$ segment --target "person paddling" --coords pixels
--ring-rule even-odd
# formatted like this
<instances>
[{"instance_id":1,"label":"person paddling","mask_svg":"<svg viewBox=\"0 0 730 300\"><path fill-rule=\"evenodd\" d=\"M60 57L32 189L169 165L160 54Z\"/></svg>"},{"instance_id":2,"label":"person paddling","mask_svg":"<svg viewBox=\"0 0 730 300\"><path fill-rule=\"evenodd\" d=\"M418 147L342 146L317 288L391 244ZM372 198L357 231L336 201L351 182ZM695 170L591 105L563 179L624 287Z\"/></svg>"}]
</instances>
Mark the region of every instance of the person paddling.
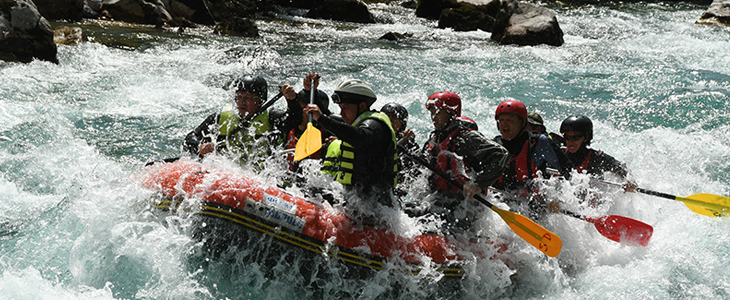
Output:
<instances>
[{"instance_id":1,"label":"person paddling","mask_svg":"<svg viewBox=\"0 0 730 300\"><path fill-rule=\"evenodd\" d=\"M407 128L408 112L405 107L395 102L384 104L384 106L379 110L387 115L395 132L396 132L397 144L400 146L398 150L399 155L398 166L398 183L402 185L408 177L413 177L417 175L416 168L414 168L415 162L413 162L409 156L403 154L401 149L414 153L418 152L419 147L415 142L415 133L409 128ZM395 193L399 196L404 196L407 192L402 189L397 189Z\"/></svg>"},{"instance_id":2,"label":"person paddling","mask_svg":"<svg viewBox=\"0 0 730 300\"><path fill-rule=\"evenodd\" d=\"M593 138L593 124L589 117L581 115L574 115L567 118L563 121L560 127L560 131L563 135L566 145L564 152L571 161L575 169L580 173L586 173L603 180L607 172L619 177L623 181L627 182L624 188L626 192L633 192L636 187L636 183L627 180L629 173L626 165L618 160L602 151L590 148L589 147Z\"/></svg>"},{"instance_id":3,"label":"person paddling","mask_svg":"<svg viewBox=\"0 0 730 300\"><path fill-rule=\"evenodd\" d=\"M396 177L398 156L396 152L396 134L387 115L370 109L377 98L373 90L365 81L350 79L340 83L332 94L332 99L340 108L343 122L325 115L317 105L309 104L304 110L304 114L312 113L312 118L338 138L328 144L324 161L323 171L333 176L336 181L344 185L346 193L345 204L349 204L353 197L357 197L361 205L350 212L358 216L361 222L373 224L382 222L376 211L378 206L397 208L401 205L396 201L393 191L397 183Z\"/></svg>"},{"instance_id":4,"label":"person paddling","mask_svg":"<svg viewBox=\"0 0 730 300\"><path fill-rule=\"evenodd\" d=\"M473 198L475 194L487 193L487 188L499 178L507 165L509 157L507 150L496 143L486 138L474 128L476 124L473 120L461 117L462 103L461 99L457 94L447 91L443 91L432 94L426 101L425 106L429 110L434 127L427 142L423 146L421 154L429 164L444 172L463 185L463 190L449 183L448 179L433 173L430 178L431 186L438 193L438 197L428 208L427 212L435 215L445 222L444 229L451 232L468 230L472 227L478 212L482 206L476 201L464 201Z\"/></svg>"},{"instance_id":5,"label":"person paddling","mask_svg":"<svg viewBox=\"0 0 730 300\"><path fill-rule=\"evenodd\" d=\"M495 137L494 140L505 147L511 155L510 163L505 172L493 186L498 189L514 193L518 199L527 199L527 202L516 204L526 204L528 212L534 217L539 217L545 214L548 204L538 192L540 188L534 184L533 180L539 177L540 172L543 178L549 178L551 175L547 168L556 169L564 178L569 179L572 166L570 161L557 145L544 135L536 134L526 130L528 121L527 107L521 102L516 100L508 100L499 104L495 112L495 118L500 135Z\"/></svg>"},{"instance_id":6,"label":"person paddling","mask_svg":"<svg viewBox=\"0 0 730 300\"><path fill-rule=\"evenodd\" d=\"M203 157L211 153L216 152L236 157L241 164L253 163L256 169L262 168L261 164L272 152L272 148L280 146L283 141L284 133L289 131L293 123L292 119L294 115L277 109L273 109L269 111L259 111L267 98L268 84L262 76L244 75L234 81L233 85L236 90L234 103L226 106L219 112L211 114L197 127L186 136L183 148L192 154ZM301 111L301 107L295 101L289 101L287 112ZM271 100L277 100L278 96Z\"/></svg>"},{"instance_id":7,"label":"person paddling","mask_svg":"<svg viewBox=\"0 0 730 300\"><path fill-rule=\"evenodd\" d=\"M295 92L293 86L285 84L279 90L289 102L297 103L301 109L293 109L290 111L291 115L291 122L296 125L287 132L286 141L284 148L288 150L293 150L300 138L307 128L308 118L305 118L303 111L310 102L311 90L312 83L314 83L315 91L315 103L320 109L324 115L331 115L329 108L329 96L324 92L318 89L320 78L319 73L309 72L303 79L304 88L298 93ZM305 180L300 177L300 162L294 160L294 153L288 151L287 156L287 160L289 164L289 170L287 173L287 177L281 185L288 186L293 183L301 183ZM324 149L308 156L307 159L322 159ZM323 143L332 135L329 131L324 131L321 137ZM316 122L312 125L317 129L321 129L321 125Z\"/></svg>"}]
</instances>

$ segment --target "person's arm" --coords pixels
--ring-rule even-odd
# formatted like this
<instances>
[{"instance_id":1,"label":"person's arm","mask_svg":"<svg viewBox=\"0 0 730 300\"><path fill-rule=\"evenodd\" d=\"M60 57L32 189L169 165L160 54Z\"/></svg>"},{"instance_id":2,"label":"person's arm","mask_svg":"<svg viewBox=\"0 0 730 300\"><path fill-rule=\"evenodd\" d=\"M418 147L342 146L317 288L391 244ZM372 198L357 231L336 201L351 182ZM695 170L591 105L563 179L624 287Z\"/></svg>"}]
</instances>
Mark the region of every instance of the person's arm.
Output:
<instances>
[{"instance_id":1,"label":"person's arm","mask_svg":"<svg viewBox=\"0 0 730 300\"><path fill-rule=\"evenodd\" d=\"M623 179L627 179L628 174L628 170L625 165L625 164L617 160L613 157L609 155L602 151L593 150L591 151L595 151L595 162L596 174L600 174L606 172L610 172L619 176Z\"/></svg>"},{"instance_id":2,"label":"person's arm","mask_svg":"<svg viewBox=\"0 0 730 300\"><path fill-rule=\"evenodd\" d=\"M383 144L392 142L390 135L390 131L384 123L374 119L367 119L363 121L356 127L323 115L318 120L321 125L327 130L331 132L340 139L348 143L357 149L384 149L387 145ZM389 139L384 139L387 133Z\"/></svg>"},{"instance_id":3,"label":"person's arm","mask_svg":"<svg viewBox=\"0 0 730 300\"><path fill-rule=\"evenodd\" d=\"M540 135L534 149L533 156L533 162L536 168L543 170L547 167L553 168L559 171L560 175L567 179L571 177L570 173L573 167L573 166L568 157L559 148L559 146L550 140L544 135Z\"/></svg>"},{"instance_id":4,"label":"person's arm","mask_svg":"<svg viewBox=\"0 0 730 300\"><path fill-rule=\"evenodd\" d=\"M219 114L215 113L209 116L197 127L186 136L184 142L183 146L185 150L192 154L196 155L200 155L199 149L201 144L208 143L212 143L211 130L217 123L218 115Z\"/></svg>"},{"instance_id":5,"label":"person's arm","mask_svg":"<svg viewBox=\"0 0 730 300\"><path fill-rule=\"evenodd\" d=\"M510 155L506 149L497 143L484 137L482 134L476 131L465 131L460 138L456 153L464 158L464 162L472 168L476 173L474 181L482 190L485 190L491 185L502 175L509 162Z\"/></svg>"}]
</instances>

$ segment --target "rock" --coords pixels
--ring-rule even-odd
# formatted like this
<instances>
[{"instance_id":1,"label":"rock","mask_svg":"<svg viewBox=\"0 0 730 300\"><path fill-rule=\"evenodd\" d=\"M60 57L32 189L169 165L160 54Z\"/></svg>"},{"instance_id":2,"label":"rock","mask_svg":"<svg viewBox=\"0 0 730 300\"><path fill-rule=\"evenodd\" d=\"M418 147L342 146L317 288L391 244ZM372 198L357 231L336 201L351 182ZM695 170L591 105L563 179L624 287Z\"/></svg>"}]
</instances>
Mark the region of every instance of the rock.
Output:
<instances>
[{"instance_id":1,"label":"rock","mask_svg":"<svg viewBox=\"0 0 730 300\"><path fill-rule=\"evenodd\" d=\"M274 4L287 7L301 8L306 9L311 9L319 6L325 1L321 0L274 0Z\"/></svg>"},{"instance_id":2,"label":"rock","mask_svg":"<svg viewBox=\"0 0 730 300\"><path fill-rule=\"evenodd\" d=\"M696 23L696 24L711 25L726 26L730 26L730 0L714 0Z\"/></svg>"},{"instance_id":3,"label":"rock","mask_svg":"<svg viewBox=\"0 0 730 300\"><path fill-rule=\"evenodd\" d=\"M53 39L56 44L75 45L80 43L86 40L86 38L83 33L82 28L78 27L61 26L54 29L54 37Z\"/></svg>"},{"instance_id":4,"label":"rock","mask_svg":"<svg viewBox=\"0 0 730 300\"><path fill-rule=\"evenodd\" d=\"M232 17L232 18L225 20L217 25L216 25L214 29L214 33L225 35L237 36L250 37L259 37L258 29L255 24L252 20L246 18L236 17Z\"/></svg>"},{"instance_id":5,"label":"rock","mask_svg":"<svg viewBox=\"0 0 730 300\"><path fill-rule=\"evenodd\" d=\"M157 25L161 25L166 23L172 21L172 16L169 14L160 0L104 0L102 7L116 20L137 23Z\"/></svg>"},{"instance_id":6,"label":"rock","mask_svg":"<svg viewBox=\"0 0 730 300\"><path fill-rule=\"evenodd\" d=\"M268 11L273 9L273 2L270 0L206 0L207 7L214 20L219 21L225 20L234 17L248 17L253 15L258 12Z\"/></svg>"},{"instance_id":7,"label":"rock","mask_svg":"<svg viewBox=\"0 0 730 300\"><path fill-rule=\"evenodd\" d=\"M30 62L35 58L52 62L58 64L57 53L57 47L53 40L53 31L50 24L38 11L34 3L30 0L0 0L0 59L7 61L22 62L26 63Z\"/></svg>"},{"instance_id":8,"label":"rock","mask_svg":"<svg viewBox=\"0 0 730 300\"><path fill-rule=\"evenodd\" d=\"M365 4L355 0L325 0L322 4L315 8L310 10L305 16L311 18L328 19L340 21L363 23L375 23L375 20Z\"/></svg>"},{"instance_id":9,"label":"rock","mask_svg":"<svg viewBox=\"0 0 730 300\"><path fill-rule=\"evenodd\" d=\"M411 33L405 33L403 34L395 32L389 32L379 38L379 40L386 40L395 41L404 39L412 37L414 35Z\"/></svg>"},{"instance_id":10,"label":"rock","mask_svg":"<svg viewBox=\"0 0 730 300\"><path fill-rule=\"evenodd\" d=\"M469 3L462 3L461 7L444 9L439 17L438 28L452 28L456 31L470 31L479 29L487 32L491 32L495 18L500 8L500 4L499 0L494 0L482 5L476 5Z\"/></svg>"},{"instance_id":11,"label":"rock","mask_svg":"<svg viewBox=\"0 0 730 300\"><path fill-rule=\"evenodd\" d=\"M163 3L172 17L177 20L183 18L198 24L211 25L215 25L215 21L206 4L205 0L162 0Z\"/></svg>"},{"instance_id":12,"label":"rock","mask_svg":"<svg viewBox=\"0 0 730 300\"><path fill-rule=\"evenodd\" d=\"M555 46L561 46L564 42L563 33L559 26L556 16L553 12L546 8L536 6L532 4L515 0L503 0L501 8L496 18L492 31L491 39L501 44L534 45L545 44Z\"/></svg>"},{"instance_id":13,"label":"rock","mask_svg":"<svg viewBox=\"0 0 730 300\"><path fill-rule=\"evenodd\" d=\"M75 0L33 0L38 10L43 16L49 20L58 20L81 21L83 12L84 2Z\"/></svg>"},{"instance_id":14,"label":"rock","mask_svg":"<svg viewBox=\"0 0 730 300\"><path fill-rule=\"evenodd\" d=\"M444 9L453 8L457 8L461 6L458 1L454 0L420 0L415 12L416 16L432 20L437 20L440 18L441 14Z\"/></svg>"}]
</instances>

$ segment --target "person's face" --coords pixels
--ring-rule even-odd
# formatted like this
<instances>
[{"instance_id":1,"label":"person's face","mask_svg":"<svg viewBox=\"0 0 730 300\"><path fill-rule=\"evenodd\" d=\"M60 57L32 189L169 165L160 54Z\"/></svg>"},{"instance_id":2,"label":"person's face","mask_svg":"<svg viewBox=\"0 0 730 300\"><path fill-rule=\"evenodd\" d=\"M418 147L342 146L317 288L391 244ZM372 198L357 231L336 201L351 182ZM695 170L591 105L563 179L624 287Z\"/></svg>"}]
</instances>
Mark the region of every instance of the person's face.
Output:
<instances>
[{"instance_id":1,"label":"person's face","mask_svg":"<svg viewBox=\"0 0 730 300\"><path fill-rule=\"evenodd\" d=\"M345 123L350 124L352 124L354 121L359 115L359 104L349 103L341 103L339 104L340 110L340 114L342 117Z\"/></svg>"},{"instance_id":2,"label":"person's face","mask_svg":"<svg viewBox=\"0 0 730 300\"><path fill-rule=\"evenodd\" d=\"M435 130L439 131L444 129L449 123L452 117L448 110L442 109L437 108L433 106L427 108L431 114L431 118L434 125Z\"/></svg>"},{"instance_id":3,"label":"person's face","mask_svg":"<svg viewBox=\"0 0 730 300\"><path fill-rule=\"evenodd\" d=\"M523 120L522 118L514 114L510 113L503 113L497 117L498 129L503 139L507 140L511 140L515 138L522 132Z\"/></svg>"},{"instance_id":4,"label":"person's face","mask_svg":"<svg viewBox=\"0 0 730 300\"><path fill-rule=\"evenodd\" d=\"M541 126L532 124L528 122L525 128L525 130L534 132L539 134L543 134L546 132L542 129L545 127Z\"/></svg>"},{"instance_id":5,"label":"person's face","mask_svg":"<svg viewBox=\"0 0 730 300\"><path fill-rule=\"evenodd\" d=\"M257 95L250 93L242 91L237 91L235 99L239 115L243 118L245 118L254 113L258 110L260 106L260 102Z\"/></svg>"},{"instance_id":6,"label":"person's face","mask_svg":"<svg viewBox=\"0 0 730 300\"><path fill-rule=\"evenodd\" d=\"M585 136L580 132L576 131L569 131L565 132L563 137L564 137L566 145L567 148L570 153L575 153L580 149L583 144L585 140Z\"/></svg>"},{"instance_id":7,"label":"person's face","mask_svg":"<svg viewBox=\"0 0 730 300\"><path fill-rule=\"evenodd\" d=\"M394 130L396 133L400 131L400 130L403 126L403 122L394 115L390 113L386 113L386 114L389 118Z\"/></svg>"}]
</instances>

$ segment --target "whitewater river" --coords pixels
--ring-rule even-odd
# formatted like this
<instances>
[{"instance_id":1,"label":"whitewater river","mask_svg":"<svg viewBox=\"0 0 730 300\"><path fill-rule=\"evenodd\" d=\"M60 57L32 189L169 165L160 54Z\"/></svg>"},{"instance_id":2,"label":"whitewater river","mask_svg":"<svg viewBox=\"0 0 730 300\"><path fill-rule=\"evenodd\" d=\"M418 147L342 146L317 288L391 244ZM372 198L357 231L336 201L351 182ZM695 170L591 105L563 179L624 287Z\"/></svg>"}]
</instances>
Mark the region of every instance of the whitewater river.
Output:
<instances>
[{"instance_id":1,"label":"whitewater river","mask_svg":"<svg viewBox=\"0 0 730 300\"><path fill-rule=\"evenodd\" d=\"M366 280L325 280L317 290L305 285L294 270L278 270L268 277L261 265L240 263L235 252L213 259L198 255L201 245L191 238L188 218L157 214L148 201L153 193L141 188L135 176L147 162L182 155L181 144L185 135L211 113L232 101L231 80L244 73L262 74L273 87L289 82L300 89L302 76L311 70L323 74L321 89L328 93L344 78L358 78L371 83L378 96L375 108L392 101L408 107L419 144L424 142L432 126L422 103L431 93L445 89L458 93L464 101L463 114L477 120L481 132L490 137L497 134L493 113L498 103L513 97L544 116L548 130L556 131L564 118L574 113L592 117L595 127L594 145L627 164L638 186L681 196L703 193L730 196L730 29L693 24L707 7L690 5L616 4L612 6L553 7L566 37L563 47L530 47L500 46L489 40L490 33L439 30L435 22L416 18L412 10L382 5L370 6L380 23L371 25L352 24L288 17L281 21L258 21L262 39L214 36L209 29L189 30L183 36L144 28L122 31L106 24L83 24L94 41L75 46L59 46L59 65L38 61L26 64L0 62L0 299L294 299L383 298L422 299L455 298L472 299L730 299L730 219L699 216L679 202L641 194L626 194L603 186L605 206L590 210L577 205L571 189L586 188L588 183L579 179L557 196L567 207L594 216L617 214L640 220L655 227L649 247L622 246L599 235L591 224L562 215L552 215L540 224L563 237L563 251L558 258L548 258L513 234L494 213L486 212L484 222L491 225L493 238L508 244L507 262L483 260L469 267L458 296L440 293L432 288L438 277L405 277L384 272ZM390 31L414 34L401 42L378 41L379 37Z\"/></svg>"}]
</instances>

